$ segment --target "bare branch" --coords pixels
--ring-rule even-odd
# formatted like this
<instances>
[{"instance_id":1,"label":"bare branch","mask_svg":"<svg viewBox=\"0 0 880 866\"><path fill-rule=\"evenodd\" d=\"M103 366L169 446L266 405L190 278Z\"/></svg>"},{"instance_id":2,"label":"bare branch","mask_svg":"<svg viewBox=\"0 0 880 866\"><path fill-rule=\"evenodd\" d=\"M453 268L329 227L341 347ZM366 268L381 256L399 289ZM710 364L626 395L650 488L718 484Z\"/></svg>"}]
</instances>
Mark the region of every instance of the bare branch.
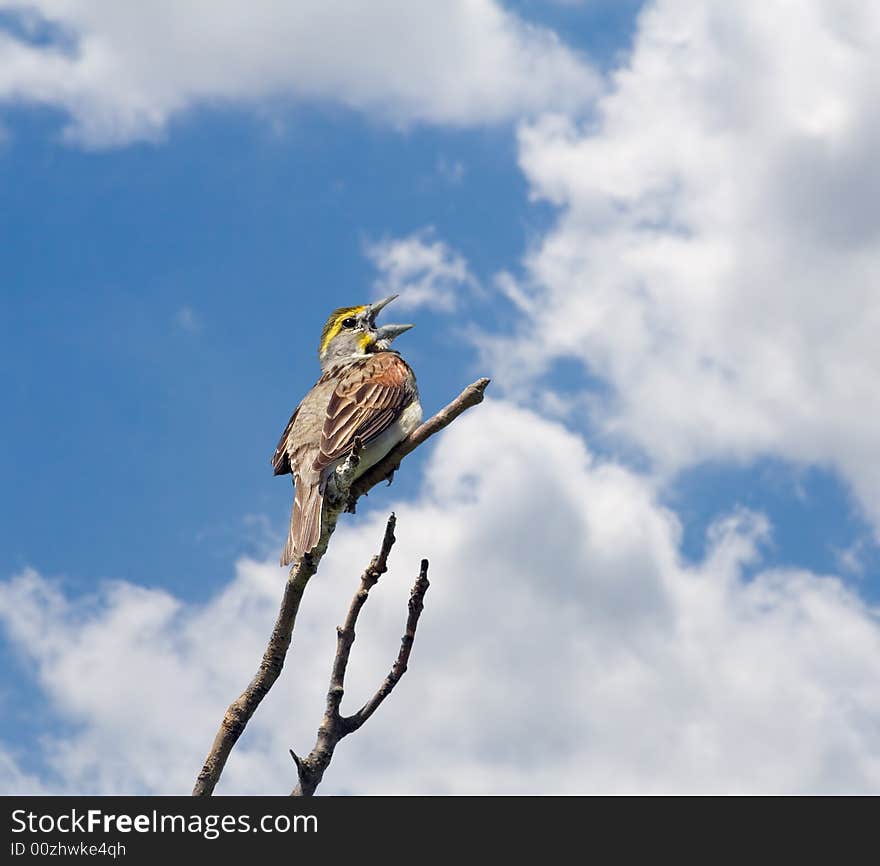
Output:
<instances>
[{"instance_id":1,"label":"bare branch","mask_svg":"<svg viewBox=\"0 0 880 866\"><path fill-rule=\"evenodd\" d=\"M274 684L281 672L291 642L292 634L303 593L309 580L316 572L323 550L318 548L291 567L282 598L280 610L257 673L242 694L228 707L193 789L193 796L211 796L230 753L259 704Z\"/></svg>"},{"instance_id":2,"label":"bare branch","mask_svg":"<svg viewBox=\"0 0 880 866\"><path fill-rule=\"evenodd\" d=\"M422 424L394 448L379 462L364 473L352 486L347 510L354 511L356 501L378 483L392 477L404 458L429 438L447 426L466 410L482 402L485 390L491 380L487 378L481 378L470 385L455 399L429 419Z\"/></svg>"},{"instance_id":3,"label":"bare branch","mask_svg":"<svg viewBox=\"0 0 880 866\"><path fill-rule=\"evenodd\" d=\"M318 732L315 746L306 758L300 758L290 749L290 753L295 763L299 781L291 796L312 796L320 783L340 740L361 727L391 692L406 671L419 619L424 606L424 597L429 586L427 575L428 561L423 559L418 577L411 591L406 628L398 655L390 672L377 691L363 707L350 717L341 716L340 707L344 691L344 679L355 635L355 625L371 589L387 569L387 558L395 539L393 534L396 519L393 513L388 521L381 549L361 576L360 585L352 600L343 626L337 629L337 649L332 668L325 713Z\"/></svg>"},{"instance_id":4,"label":"bare branch","mask_svg":"<svg viewBox=\"0 0 880 866\"><path fill-rule=\"evenodd\" d=\"M343 509L353 511L358 498L366 493L376 484L392 476L404 457L469 408L481 402L489 380L484 378L472 383L454 400L414 431L382 460L352 484L360 456L360 443L356 442L353 451L342 465L337 468L331 495L325 499L321 537L315 549L291 565L276 621L257 673L242 694L228 707L193 789L193 796L208 796L212 794L232 749L259 705L281 673L290 644L302 596L309 580L316 572Z\"/></svg>"},{"instance_id":5,"label":"bare branch","mask_svg":"<svg viewBox=\"0 0 880 866\"><path fill-rule=\"evenodd\" d=\"M355 625L361 609L367 600L369 591L378 581L381 575L387 571L387 558L396 539L394 533L396 518L392 512L387 522L380 553L373 557L369 565L362 575L360 588L353 598L343 626L337 628L337 651L332 670L326 713L337 716L343 693L344 679L352 645L355 638Z\"/></svg>"},{"instance_id":6,"label":"bare branch","mask_svg":"<svg viewBox=\"0 0 880 866\"><path fill-rule=\"evenodd\" d=\"M424 606L424 597L430 584L427 577L428 561L424 558L421 562L420 573L411 591L408 607L409 612L405 632L401 640L400 650L391 670L377 691L367 703L353 715L342 720L347 730L347 734L355 731L365 723L390 693L406 671L415 636L416 628Z\"/></svg>"}]
</instances>

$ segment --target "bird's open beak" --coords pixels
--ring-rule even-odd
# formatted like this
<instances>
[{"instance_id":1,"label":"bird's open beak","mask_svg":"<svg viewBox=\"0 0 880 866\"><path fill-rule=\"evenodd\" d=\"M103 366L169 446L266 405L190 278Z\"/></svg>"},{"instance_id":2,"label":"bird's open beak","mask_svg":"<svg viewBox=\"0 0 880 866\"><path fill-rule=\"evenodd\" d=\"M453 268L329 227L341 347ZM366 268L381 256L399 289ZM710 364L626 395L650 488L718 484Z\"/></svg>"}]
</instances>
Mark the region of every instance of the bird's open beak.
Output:
<instances>
[{"instance_id":1,"label":"bird's open beak","mask_svg":"<svg viewBox=\"0 0 880 866\"><path fill-rule=\"evenodd\" d=\"M383 341L390 344L396 337L415 326L412 324L388 324L377 328L375 333L377 341Z\"/></svg>"},{"instance_id":2,"label":"bird's open beak","mask_svg":"<svg viewBox=\"0 0 880 866\"><path fill-rule=\"evenodd\" d=\"M369 305L370 315L370 319L374 320L376 316L383 308L396 299L399 295L395 294L375 302Z\"/></svg>"},{"instance_id":3,"label":"bird's open beak","mask_svg":"<svg viewBox=\"0 0 880 866\"><path fill-rule=\"evenodd\" d=\"M377 342L384 342L386 345L391 343L396 337L413 327L413 324L388 324L380 327L375 330L375 334ZM374 322L377 314L386 306L399 296L395 294L369 305L371 323Z\"/></svg>"}]
</instances>

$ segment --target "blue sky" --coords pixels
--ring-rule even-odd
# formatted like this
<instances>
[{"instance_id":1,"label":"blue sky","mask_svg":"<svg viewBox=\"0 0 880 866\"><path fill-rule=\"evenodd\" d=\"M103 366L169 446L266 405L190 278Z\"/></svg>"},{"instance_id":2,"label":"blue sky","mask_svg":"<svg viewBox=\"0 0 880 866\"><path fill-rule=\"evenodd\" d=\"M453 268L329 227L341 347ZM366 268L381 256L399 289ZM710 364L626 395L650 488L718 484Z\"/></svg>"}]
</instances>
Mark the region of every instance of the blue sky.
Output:
<instances>
[{"instance_id":1,"label":"blue sky","mask_svg":"<svg viewBox=\"0 0 880 866\"><path fill-rule=\"evenodd\" d=\"M878 695L835 642L847 627L876 643L875 605L880 591L874 378L879 362L868 330L880 307L869 273L880 257L880 218L849 184L873 133L860 117L871 59L825 21L825 3L807 3L798 25L807 49L775 41L776 6L611 2L452 3L435 35L389 2L376 15L376 54L422 44L423 66L404 53L387 68L370 53L287 60L285 45L265 44L274 16L307 46L319 14L262 10L269 27L232 61L224 42L245 5L225 2L213 22L178 9L180 29L204 24L217 53L167 45L131 5L114 21L78 3L66 11L47 1L0 13L0 161L0 327L5 413L0 525L1 693L0 780L6 790L165 791L147 770L127 773L122 733L71 698L72 678L109 670L87 648L136 645L142 678L157 690L179 661L191 677L200 664L184 651L151 669L151 640L158 658L252 580L260 583L258 613L240 612L243 651L216 684L178 686L199 696L178 722L192 729L192 763L244 670L253 668L283 573L275 567L292 499L288 478L273 478L268 460L290 412L317 376L316 341L328 311L401 288L401 309L387 316L418 325L399 345L416 370L425 410L437 408L477 375L493 376L494 406L441 449L413 455L394 483L340 529L358 563L370 554L376 521L392 506L448 529L436 559L461 572L468 474L462 469L494 434L528 465L519 488L486 476L484 489L502 491L479 519L491 559L471 564L457 599L489 578L525 532L541 550L553 609L521 596L548 635L586 598L621 628L618 645L581 620L570 652L589 651L625 680L624 647L650 667L639 629L675 608L673 583L736 586L722 632L756 622L735 613L752 592L773 595L759 638L780 652L824 639L777 625L801 620L785 606L821 597L830 611L818 626L839 669L816 685L813 662L777 672L781 682L859 705L859 719L821 719L778 775L738 777L704 756L726 748L725 710L708 697L698 715L701 747L682 739L681 774L647 758L635 768L594 718L556 744L561 765L597 767L595 779L543 780L543 790L865 790L876 784ZM391 771L372 788L417 793L519 790L509 759L473 736L462 783L420 758L417 772ZM850 238L809 239L797 207L814 192L833 213L862 212L870 225ZM269 730L281 704L249 743L231 783L264 785L284 768ZM677 690L697 675L683 662L650 671L659 714L682 738L694 719L670 711ZM394 695L365 754L353 753L333 790L351 790L404 718ZM545 681L527 665L499 676L499 701ZM438 647L468 621L451 597L439 606ZM794 74L833 46L838 66L817 84ZM327 588L315 607L314 634L340 615ZM530 743L538 721L512 714L508 737ZM120 65L106 72L83 47L89 33ZM440 307L411 300L421 278L447 299ZM754 749L743 761L761 764L763 722L745 723ZM94 754L93 743L119 736L118 767ZM750 694L741 704L771 717L780 710ZM817 769L847 741L840 773ZM431 253L432 266L407 271L408 255ZM587 727L597 735L594 754L575 743ZM636 691L617 708L623 719L639 703ZM677 620L711 627L690 607ZM666 649L684 654L685 638L676 631ZM738 678L750 682L751 658L745 650ZM93 706L116 706L97 684ZM567 470L585 494L569 500ZM513 583L536 592L526 567ZM318 695L324 671L317 659L312 679ZM590 491L610 509L595 516ZM393 634L397 609L380 614ZM450 680L439 666L427 687ZM395 284L389 260L404 262ZM731 646L756 646L740 634Z\"/></svg>"},{"instance_id":2,"label":"blue sky","mask_svg":"<svg viewBox=\"0 0 880 866\"><path fill-rule=\"evenodd\" d=\"M245 515L271 515L280 528L290 491L287 479L272 480L269 459L290 412L317 376L316 341L328 312L338 306L370 300L376 273L363 251L368 242L431 226L468 256L475 273L492 275L531 232L524 184L517 174L510 137L497 132L432 135L417 130L403 136L373 128L348 113L310 109L295 113L290 132L275 134L257 121L230 113L185 123L170 142L90 154L58 145L51 123L25 124L5 151L4 260L12 291L6 295L5 368L13 372L11 416L18 418L2 469L20 496L4 502L4 567L11 571L39 557L48 571L114 577L164 582L198 595L248 544ZM475 357L457 333L467 322L423 317L410 350L428 406L442 403L451 386L474 371ZM469 166L462 180L449 180L441 170L445 163ZM96 538L101 538L101 564L92 559ZM45 511L48 500L57 502L54 516Z\"/></svg>"}]
</instances>

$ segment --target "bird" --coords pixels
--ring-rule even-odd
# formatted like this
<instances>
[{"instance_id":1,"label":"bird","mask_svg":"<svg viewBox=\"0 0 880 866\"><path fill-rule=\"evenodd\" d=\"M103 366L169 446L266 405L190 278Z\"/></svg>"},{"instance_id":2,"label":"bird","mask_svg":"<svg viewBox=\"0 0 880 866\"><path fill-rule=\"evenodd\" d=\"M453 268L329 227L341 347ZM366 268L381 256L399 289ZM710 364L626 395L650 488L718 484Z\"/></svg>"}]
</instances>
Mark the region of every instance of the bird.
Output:
<instances>
[{"instance_id":1,"label":"bird","mask_svg":"<svg viewBox=\"0 0 880 866\"><path fill-rule=\"evenodd\" d=\"M407 362L391 346L392 341L414 326L410 324L388 324L377 327L375 320L380 311L399 296L394 294L371 304L338 308L329 316L322 330L318 353L321 371L320 378L297 406L281 436L271 462L276 476L290 473L295 487L288 539L279 561L283 567L311 552L320 540L324 497L328 481L359 440L361 448L355 478L374 465L421 423L422 412L415 374Z\"/></svg>"}]
</instances>

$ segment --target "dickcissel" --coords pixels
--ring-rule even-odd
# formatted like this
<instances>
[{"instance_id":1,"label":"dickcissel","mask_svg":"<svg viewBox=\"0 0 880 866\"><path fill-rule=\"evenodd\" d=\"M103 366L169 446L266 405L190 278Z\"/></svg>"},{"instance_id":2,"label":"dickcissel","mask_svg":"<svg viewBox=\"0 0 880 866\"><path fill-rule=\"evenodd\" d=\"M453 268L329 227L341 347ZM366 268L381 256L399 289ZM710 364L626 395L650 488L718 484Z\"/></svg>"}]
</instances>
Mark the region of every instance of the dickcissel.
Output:
<instances>
[{"instance_id":1,"label":"dickcissel","mask_svg":"<svg viewBox=\"0 0 880 866\"><path fill-rule=\"evenodd\" d=\"M350 453L357 438L362 446L356 478L376 463L421 423L422 412L414 373L398 352L390 349L391 342L413 325L388 324L377 328L375 321L377 315L397 294L371 304L337 309L330 316L323 329L319 349L321 376L293 413L282 435L272 460L275 475L292 473L295 490L288 540L281 557L281 565L288 565L311 551L320 539L324 497L328 481L336 468Z\"/></svg>"}]
</instances>

